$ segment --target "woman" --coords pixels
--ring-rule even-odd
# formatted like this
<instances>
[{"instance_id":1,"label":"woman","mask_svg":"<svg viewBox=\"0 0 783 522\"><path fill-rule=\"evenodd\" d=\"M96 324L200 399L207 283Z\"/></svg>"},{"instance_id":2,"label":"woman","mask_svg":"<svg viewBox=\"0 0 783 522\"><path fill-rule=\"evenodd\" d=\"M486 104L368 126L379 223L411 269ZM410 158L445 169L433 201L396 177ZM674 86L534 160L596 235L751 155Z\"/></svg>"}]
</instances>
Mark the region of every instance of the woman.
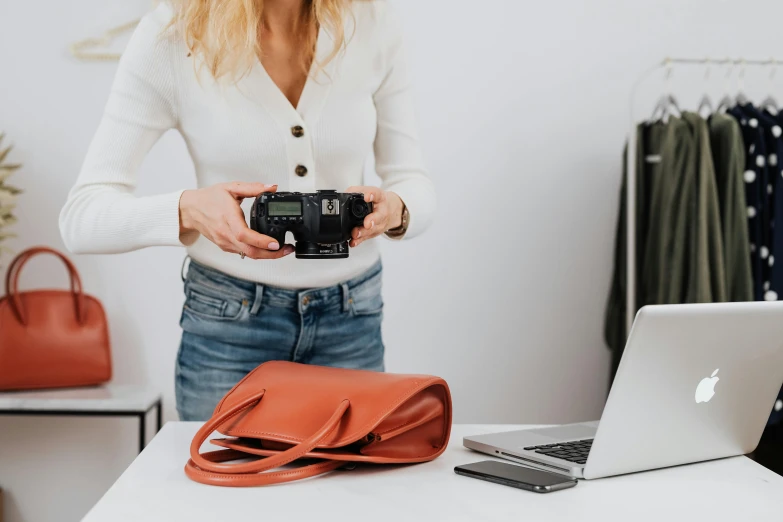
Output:
<instances>
[{"instance_id":1,"label":"woman","mask_svg":"<svg viewBox=\"0 0 783 522\"><path fill-rule=\"evenodd\" d=\"M123 55L105 112L77 181L60 216L60 227L66 246L75 253L116 253L157 245L186 245L191 260L185 282L185 303L181 319L183 333L176 365L177 410L182 420L208 419L218 400L249 371L263 362L274 359L383 371L381 268L375 237L412 238L429 226L435 207L435 195L422 163L402 49L400 30L384 1L314 0L181 0L159 6L142 21ZM240 202L276 189L311 193L322 188L363 193L375 210L352 233L350 258L340 260L299 260L290 255L294 249L249 229ZM199 189L145 197L134 197L137 170L151 146L170 128L182 134L194 163ZM362 186L364 161L372 150L382 187Z\"/></svg>"}]
</instances>

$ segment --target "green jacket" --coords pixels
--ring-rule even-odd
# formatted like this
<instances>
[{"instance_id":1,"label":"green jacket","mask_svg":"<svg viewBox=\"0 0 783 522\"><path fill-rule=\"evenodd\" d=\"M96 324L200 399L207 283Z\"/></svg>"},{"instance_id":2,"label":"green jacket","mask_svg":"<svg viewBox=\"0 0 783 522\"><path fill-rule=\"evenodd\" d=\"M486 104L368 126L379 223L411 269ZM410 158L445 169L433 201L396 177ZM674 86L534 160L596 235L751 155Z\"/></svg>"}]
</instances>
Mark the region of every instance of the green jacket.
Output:
<instances>
[{"instance_id":1,"label":"green jacket","mask_svg":"<svg viewBox=\"0 0 783 522\"><path fill-rule=\"evenodd\" d=\"M668 123L657 122L650 125L642 124L637 127L636 156L636 309L647 304L666 303L672 287L679 288L683 286L682 270L672 271L672 265L681 264L685 254L684 227L675 228L675 223L680 207L686 204L687 198L681 187L693 148L692 135L687 124L681 119L671 118ZM618 353L622 352L628 333L625 326L627 281L626 262L627 249L626 240L626 191L627 169L624 161L620 197L620 205L615 239L614 272L606 314L604 334L607 345Z\"/></svg>"},{"instance_id":2,"label":"green jacket","mask_svg":"<svg viewBox=\"0 0 783 522\"><path fill-rule=\"evenodd\" d=\"M734 302L754 300L745 190L745 183L743 177L746 159L745 150L740 126L734 118L724 114L716 113L709 118L710 141L715 172L720 210L724 253L724 263L727 280L727 300Z\"/></svg>"},{"instance_id":3,"label":"green jacket","mask_svg":"<svg viewBox=\"0 0 783 522\"><path fill-rule=\"evenodd\" d=\"M694 179L694 189L692 205L690 212L691 218L687 224L691 236L689 240L690 252L688 263L688 282L684 298L681 302L692 303L726 302L727 298L722 229L717 187L708 127L706 121L697 113L685 112L682 117L691 125L696 147L695 163L692 167Z\"/></svg>"},{"instance_id":4,"label":"green jacket","mask_svg":"<svg viewBox=\"0 0 783 522\"><path fill-rule=\"evenodd\" d=\"M691 129L684 119L672 118L666 123L656 123L650 126L648 138L645 143L646 167L643 172L643 180L651 185L648 224L644 252L640 266L638 288L642 289L643 300L638 305L679 303L683 301L683 294L687 284L689 211L695 188L692 169L695 159L696 147ZM651 163L650 158L658 158L657 163Z\"/></svg>"},{"instance_id":5,"label":"green jacket","mask_svg":"<svg viewBox=\"0 0 783 522\"><path fill-rule=\"evenodd\" d=\"M653 304L726 301L726 280L720 212L707 124L696 113L684 113L681 118L671 118L665 123L642 124L637 128L636 189L636 224L637 288L636 307ZM619 357L627 337L625 325L626 275L626 207L625 194L626 176L624 172L621 191L620 208L615 241L614 274L607 306L604 335L608 345Z\"/></svg>"}]
</instances>

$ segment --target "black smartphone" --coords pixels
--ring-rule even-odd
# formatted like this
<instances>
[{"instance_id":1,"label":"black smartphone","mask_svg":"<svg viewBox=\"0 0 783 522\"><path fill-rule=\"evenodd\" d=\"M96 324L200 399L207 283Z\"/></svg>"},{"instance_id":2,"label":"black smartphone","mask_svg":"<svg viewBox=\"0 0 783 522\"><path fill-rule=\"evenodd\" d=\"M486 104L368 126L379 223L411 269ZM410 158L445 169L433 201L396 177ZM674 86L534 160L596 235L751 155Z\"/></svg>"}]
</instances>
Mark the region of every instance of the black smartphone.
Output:
<instances>
[{"instance_id":1,"label":"black smartphone","mask_svg":"<svg viewBox=\"0 0 783 522\"><path fill-rule=\"evenodd\" d=\"M454 467L455 473L466 476L539 493L545 493L570 488L577 485L577 479L566 476L496 461L488 460L471 464Z\"/></svg>"}]
</instances>

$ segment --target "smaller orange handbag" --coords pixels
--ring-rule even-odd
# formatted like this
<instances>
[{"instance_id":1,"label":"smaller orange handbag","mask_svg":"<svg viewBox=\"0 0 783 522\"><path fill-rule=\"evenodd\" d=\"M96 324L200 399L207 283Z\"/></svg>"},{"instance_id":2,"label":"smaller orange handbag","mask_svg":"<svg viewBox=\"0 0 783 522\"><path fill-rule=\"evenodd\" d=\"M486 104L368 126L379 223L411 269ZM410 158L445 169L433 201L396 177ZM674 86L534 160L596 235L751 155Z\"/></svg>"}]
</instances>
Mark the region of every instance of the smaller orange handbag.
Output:
<instances>
[{"instance_id":1,"label":"smaller orange handbag","mask_svg":"<svg viewBox=\"0 0 783 522\"><path fill-rule=\"evenodd\" d=\"M95 385L109 381L112 375L112 369L108 328L103 307L97 299L83 293L80 277L73 263L61 253L46 247L35 247L20 253L12 262L6 274L6 295L0 298L0 390L13 390L69 387ZM19 292L18 281L22 269L32 257L45 253L57 256L65 265L70 275L71 290L39 290Z\"/></svg>"},{"instance_id":2,"label":"smaller orange handbag","mask_svg":"<svg viewBox=\"0 0 783 522\"><path fill-rule=\"evenodd\" d=\"M272 361L260 365L235 386L217 405L212 418L196 434L190 447L191 457L185 467L186 476L200 483L222 486L262 486L308 478L334 470L352 462L382 464L401 464L431 461L443 453L449 441L452 419L451 395L447 384L442 378L425 375L406 375L315 366L282 361ZM213 444L227 448L200 454L200 448L216 429L229 438L211 440ZM317 459L315 463L294 469L270 471L300 459ZM251 462L230 464L225 462L261 456Z\"/></svg>"}]
</instances>

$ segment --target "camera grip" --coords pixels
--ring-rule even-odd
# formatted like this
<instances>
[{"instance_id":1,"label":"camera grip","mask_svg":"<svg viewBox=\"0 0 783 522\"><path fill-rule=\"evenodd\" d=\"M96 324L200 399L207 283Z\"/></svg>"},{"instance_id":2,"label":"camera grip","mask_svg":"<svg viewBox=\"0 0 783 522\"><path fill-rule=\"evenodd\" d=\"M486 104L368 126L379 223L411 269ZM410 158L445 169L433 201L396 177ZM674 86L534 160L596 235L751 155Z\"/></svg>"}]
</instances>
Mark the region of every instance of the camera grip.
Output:
<instances>
[{"instance_id":1,"label":"camera grip","mask_svg":"<svg viewBox=\"0 0 783 522\"><path fill-rule=\"evenodd\" d=\"M268 229L266 235L276 240L279 245L280 245L281 249L285 242L286 231L285 227L273 226Z\"/></svg>"}]
</instances>

